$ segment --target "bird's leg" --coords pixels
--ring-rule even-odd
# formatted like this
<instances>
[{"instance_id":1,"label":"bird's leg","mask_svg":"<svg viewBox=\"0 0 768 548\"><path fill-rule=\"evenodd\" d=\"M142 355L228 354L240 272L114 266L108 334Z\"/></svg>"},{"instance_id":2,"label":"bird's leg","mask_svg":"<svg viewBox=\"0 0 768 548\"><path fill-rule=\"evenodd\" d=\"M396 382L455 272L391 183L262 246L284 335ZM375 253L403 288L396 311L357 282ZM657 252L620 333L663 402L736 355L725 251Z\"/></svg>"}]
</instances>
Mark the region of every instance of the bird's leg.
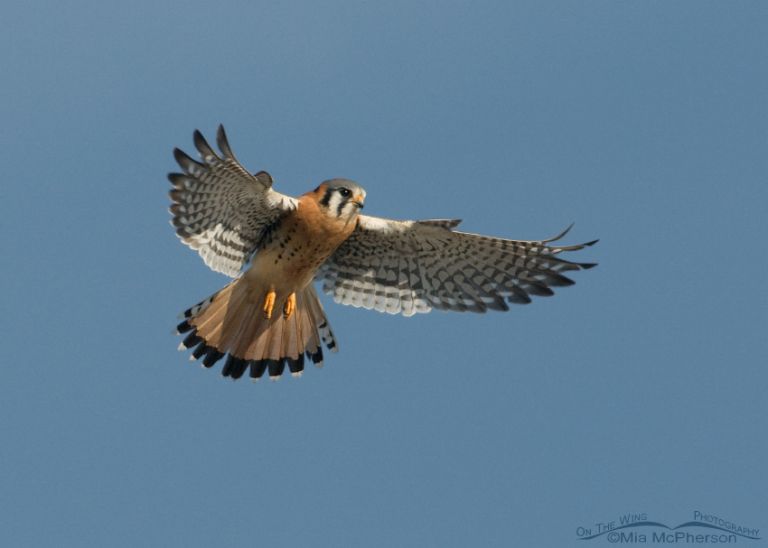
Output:
<instances>
[{"instance_id":1,"label":"bird's leg","mask_svg":"<svg viewBox=\"0 0 768 548\"><path fill-rule=\"evenodd\" d=\"M285 302L283 312L286 319L290 317L294 311L296 307L296 297L295 292L290 294Z\"/></svg>"},{"instance_id":2,"label":"bird's leg","mask_svg":"<svg viewBox=\"0 0 768 548\"><path fill-rule=\"evenodd\" d=\"M264 313L266 318L269 319L272 317L272 313L273 311L276 298L276 293L274 290L270 290L265 297L263 308Z\"/></svg>"}]
</instances>

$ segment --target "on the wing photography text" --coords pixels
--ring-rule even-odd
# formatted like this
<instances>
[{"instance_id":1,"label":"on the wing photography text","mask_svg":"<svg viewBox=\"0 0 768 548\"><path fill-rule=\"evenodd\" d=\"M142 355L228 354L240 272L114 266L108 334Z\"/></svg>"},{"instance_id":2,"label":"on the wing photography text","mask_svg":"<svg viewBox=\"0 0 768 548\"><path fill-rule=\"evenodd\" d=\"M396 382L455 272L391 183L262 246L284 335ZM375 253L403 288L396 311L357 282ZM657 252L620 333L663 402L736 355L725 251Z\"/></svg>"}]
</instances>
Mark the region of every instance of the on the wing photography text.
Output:
<instances>
[{"instance_id":1,"label":"on the wing photography text","mask_svg":"<svg viewBox=\"0 0 768 548\"><path fill-rule=\"evenodd\" d=\"M740 541L752 541L761 539L759 528L746 526L734 520L727 519L717 515L696 510L692 512L692 520L682 522L677 525L673 525L649 518L649 514L645 512L624 514L613 520L596 522L590 525L576 527L576 535L581 540L592 540L603 539L614 544L735 544Z\"/></svg>"}]
</instances>

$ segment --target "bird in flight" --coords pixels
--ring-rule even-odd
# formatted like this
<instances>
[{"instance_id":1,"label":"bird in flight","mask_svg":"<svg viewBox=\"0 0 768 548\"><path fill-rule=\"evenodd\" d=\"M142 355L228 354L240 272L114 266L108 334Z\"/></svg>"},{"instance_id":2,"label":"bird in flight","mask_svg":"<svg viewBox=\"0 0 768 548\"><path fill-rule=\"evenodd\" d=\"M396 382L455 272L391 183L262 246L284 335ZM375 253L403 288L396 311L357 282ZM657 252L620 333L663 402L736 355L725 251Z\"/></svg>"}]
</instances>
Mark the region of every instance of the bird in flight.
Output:
<instances>
[{"instance_id":1,"label":"bird in flight","mask_svg":"<svg viewBox=\"0 0 768 548\"><path fill-rule=\"evenodd\" d=\"M182 173L169 173L172 222L181 241L198 252L208 267L235 279L231 283L185 311L176 332L186 335L178 350L193 349L190 360L200 359L207 369L226 356L221 374L237 380L247 372L254 381L266 375L278 380L287 366L293 376L301 376L306 359L319 366L323 363L323 346L336 353L338 345L313 284L316 279L336 303L407 316L435 309L478 312L509 310L508 303L527 304L533 296L552 296L552 287L573 285L565 272L591 268L596 264L571 262L560 257L560 253L579 250L598 241L568 246L555 244L570 228L553 238L535 241L512 240L454 231L460 220L441 219L401 221L362 215L366 193L360 185L347 179L329 179L296 199L273 190L273 178L264 170L251 175L234 156L222 125L217 132L217 153L197 130L193 140L202 160L195 160L179 149L173 151Z\"/></svg>"}]
</instances>

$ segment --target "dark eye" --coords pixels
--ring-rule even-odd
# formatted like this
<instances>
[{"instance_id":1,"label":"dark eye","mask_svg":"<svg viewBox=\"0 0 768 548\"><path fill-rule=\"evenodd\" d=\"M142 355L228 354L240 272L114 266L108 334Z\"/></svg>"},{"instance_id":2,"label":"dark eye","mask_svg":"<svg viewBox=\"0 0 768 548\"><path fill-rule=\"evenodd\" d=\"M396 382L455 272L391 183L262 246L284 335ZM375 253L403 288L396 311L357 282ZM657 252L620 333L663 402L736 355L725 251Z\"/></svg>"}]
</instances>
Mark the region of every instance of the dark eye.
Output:
<instances>
[{"instance_id":1,"label":"dark eye","mask_svg":"<svg viewBox=\"0 0 768 548\"><path fill-rule=\"evenodd\" d=\"M342 187L338 189L338 191L341 196L346 198L350 196L351 196L351 192L349 189Z\"/></svg>"}]
</instances>

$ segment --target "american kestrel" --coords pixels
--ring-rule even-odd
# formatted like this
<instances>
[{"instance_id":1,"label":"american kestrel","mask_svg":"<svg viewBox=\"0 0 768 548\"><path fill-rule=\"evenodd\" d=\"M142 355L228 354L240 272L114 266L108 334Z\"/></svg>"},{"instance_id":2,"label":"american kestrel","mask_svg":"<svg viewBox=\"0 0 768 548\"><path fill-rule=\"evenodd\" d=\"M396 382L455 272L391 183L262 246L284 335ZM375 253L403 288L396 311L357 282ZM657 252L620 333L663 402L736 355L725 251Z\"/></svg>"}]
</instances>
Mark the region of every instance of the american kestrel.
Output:
<instances>
[{"instance_id":1,"label":"american kestrel","mask_svg":"<svg viewBox=\"0 0 768 548\"><path fill-rule=\"evenodd\" d=\"M322 344L335 353L339 348L312 282L317 279L337 303L408 316L434 309L464 311L508 310L508 303L530 303L530 296L552 296L551 286L566 286L574 284L563 272L591 268L595 263L575 263L557 257L562 252L579 250L598 241L568 246L554 245L568 230L548 240L530 241L510 240L454 231L460 220L397 221L360 214L367 192L352 180L330 179L296 199L272 190L272 178L265 170L252 175L236 160L221 125L217 134L218 154L196 130L193 141L203 160L199 163L177 148L173 155L184 173L170 173L173 225L182 242L198 252L208 266L235 279L219 291L185 311L176 331L187 334L178 349L194 348L190 360L200 359L208 369L226 355L222 374L238 380L247 370L254 381L267 373L271 379L278 380L287 365L293 376L301 376L305 356L318 366L323 364Z\"/></svg>"}]
</instances>

